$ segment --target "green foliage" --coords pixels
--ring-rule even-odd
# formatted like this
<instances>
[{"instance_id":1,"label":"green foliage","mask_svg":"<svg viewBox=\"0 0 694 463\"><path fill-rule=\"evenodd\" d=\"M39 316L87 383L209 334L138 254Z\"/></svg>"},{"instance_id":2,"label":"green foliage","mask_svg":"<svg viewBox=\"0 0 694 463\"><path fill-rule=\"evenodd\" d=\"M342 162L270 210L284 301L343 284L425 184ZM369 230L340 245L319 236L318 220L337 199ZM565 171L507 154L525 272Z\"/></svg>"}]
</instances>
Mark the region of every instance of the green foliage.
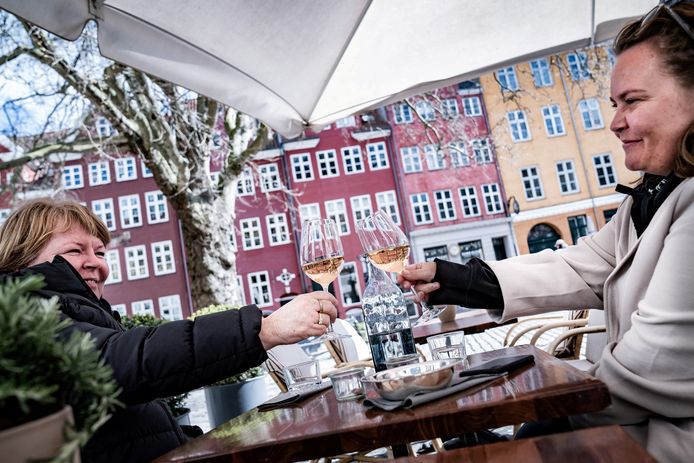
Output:
<instances>
[{"instance_id":1,"label":"green foliage","mask_svg":"<svg viewBox=\"0 0 694 463\"><path fill-rule=\"evenodd\" d=\"M75 427L66 430L67 441L58 460L68 460L110 416L120 404L117 399L119 392L117 385L113 379L111 368L102 361L89 334L74 330L67 341L59 333L70 325L70 320L60 320L57 298L45 299L31 296L31 292L39 289L44 285L41 277L33 276L19 280L6 280L0 287L0 429L12 427L42 417L59 410L67 403L71 405L75 419Z\"/></svg>"},{"instance_id":2,"label":"green foliage","mask_svg":"<svg viewBox=\"0 0 694 463\"><path fill-rule=\"evenodd\" d=\"M216 382L211 385L222 385L233 384L245 381L249 379L261 376L266 373L262 366L256 366L258 367L253 367L241 373L232 376L223 380ZM217 305L210 305L197 310L188 318L192 320L199 316L215 313L228 310L237 310L241 307L222 304Z\"/></svg>"}]
</instances>

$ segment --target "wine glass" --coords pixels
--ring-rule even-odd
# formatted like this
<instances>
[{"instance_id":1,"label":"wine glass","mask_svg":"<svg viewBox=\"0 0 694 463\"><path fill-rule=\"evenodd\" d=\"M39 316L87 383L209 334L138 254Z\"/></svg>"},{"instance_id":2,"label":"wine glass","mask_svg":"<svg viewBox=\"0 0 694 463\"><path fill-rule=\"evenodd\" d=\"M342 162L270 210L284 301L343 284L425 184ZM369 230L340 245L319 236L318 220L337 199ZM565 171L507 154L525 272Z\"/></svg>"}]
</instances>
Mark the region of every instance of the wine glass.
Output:
<instances>
[{"instance_id":1,"label":"wine glass","mask_svg":"<svg viewBox=\"0 0 694 463\"><path fill-rule=\"evenodd\" d=\"M323 291L327 292L330 282L336 279L344 261L344 254L336 223L331 219L312 219L303 222L301 233L301 257L302 269L308 278L321 285ZM313 342L321 342L350 337L333 331L332 324L328 318L327 333L313 340Z\"/></svg>"},{"instance_id":2,"label":"wine glass","mask_svg":"<svg viewBox=\"0 0 694 463\"><path fill-rule=\"evenodd\" d=\"M384 271L389 272L401 273L408 259L410 251L409 241L404 233L392 220L389 214L380 209L364 219L358 221L356 225L359 238L362 245L373 265ZM446 306L432 307L421 300L422 314L415 324L426 322L437 316ZM413 285L410 290L415 297L417 295Z\"/></svg>"}]
</instances>

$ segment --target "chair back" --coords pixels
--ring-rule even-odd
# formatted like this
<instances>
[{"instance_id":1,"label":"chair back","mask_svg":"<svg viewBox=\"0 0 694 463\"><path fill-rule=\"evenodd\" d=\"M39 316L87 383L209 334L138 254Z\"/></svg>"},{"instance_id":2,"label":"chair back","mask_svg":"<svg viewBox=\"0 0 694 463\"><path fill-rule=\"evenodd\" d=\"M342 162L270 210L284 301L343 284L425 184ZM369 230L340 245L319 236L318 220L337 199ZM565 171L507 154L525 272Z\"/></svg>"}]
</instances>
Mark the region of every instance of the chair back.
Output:
<instances>
[{"instance_id":1,"label":"chair back","mask_svg":"<svg viewBox=\"0 0 694 463\"><path fill-rule=\"evenodd\" d=\"M585 356L588 361L594 364L600 359L603 350L606 345L608 340L606 332L594 333L586 334L586 345ZM590 310L587 326L591 326L604 325L605 322L603 310Z\"/></svg>"},{"instance_id":2,"label":"chair back","mask_svg":"<svg viewBox=\"0 0 694 463\"><path fill-rule=\"evenodd\" d=\"M283 369L288 366L313 360L298 344L290 344L288 345L278 345L267 351L268 358L265 362L266 367L271 377L283 392L288 391Z\"/></svg>"}]
</instances>

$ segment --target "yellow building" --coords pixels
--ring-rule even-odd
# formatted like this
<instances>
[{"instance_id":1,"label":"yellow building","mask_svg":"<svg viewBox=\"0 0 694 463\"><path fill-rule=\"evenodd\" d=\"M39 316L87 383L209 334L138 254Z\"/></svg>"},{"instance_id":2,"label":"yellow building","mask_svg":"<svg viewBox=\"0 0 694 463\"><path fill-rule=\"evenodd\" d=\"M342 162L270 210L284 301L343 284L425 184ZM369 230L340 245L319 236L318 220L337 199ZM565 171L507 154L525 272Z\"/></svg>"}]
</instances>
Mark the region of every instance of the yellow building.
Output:
<instances>
[{"instance_id":1,"label":"yellow building","mask_svg":"<svg viewBox=\"0 0 694 463\"><path fill-rule=\"evenodd\" d=\"M503 68L480 78L490 125L510 211L514 211L513 224L520 253L535 252L554 245L559 238L572 245L580 237L597 230L609 220L624 197L613 190L617 183L628 184L639 178L639 174L628 171L624 166L624 154L620 143L609 129L613 111L609 99L610 49L597 47L553 56Z\"/></svg>"}]
</instances>

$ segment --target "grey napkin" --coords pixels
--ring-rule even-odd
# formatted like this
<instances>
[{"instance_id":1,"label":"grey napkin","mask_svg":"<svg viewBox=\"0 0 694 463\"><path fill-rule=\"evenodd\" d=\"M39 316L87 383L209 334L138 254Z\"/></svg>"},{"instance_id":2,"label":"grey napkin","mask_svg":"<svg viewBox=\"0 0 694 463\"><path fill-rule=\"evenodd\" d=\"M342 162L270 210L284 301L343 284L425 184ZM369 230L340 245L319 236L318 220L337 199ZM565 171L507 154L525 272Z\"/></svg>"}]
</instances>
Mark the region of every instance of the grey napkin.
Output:
<instances>
[{"instance_id":1,"label":"grey napkin","mask_svg":"<svg viewBox=\"0 0 694 463\"><path fill-rule=\"evenodd\" d=\"M291 405L319 392L323 391L331 387L331 381L325 381L318 385L314 388L303 390L299 392L291 391L281 393L258 406L258 411L264 411L282 407L287 405Z\"/></svg>"},{"instance_id":2,"label":"grey napkin","mask_svg":"<svg viewBox=\"0 0 694 463\"><path fill-rule=\"evenodd\" d=\"M387 411L391 411L400 408L410 408L471 388L480 384L494 380L505 374L479 374L481 375L459 377L455 375L453 384L443 389L430 392L416 392L401 400L390 400L380 397L368 398L364 400L363 405L369 408L377 408Z\"/></svg>"}]
</instances>

